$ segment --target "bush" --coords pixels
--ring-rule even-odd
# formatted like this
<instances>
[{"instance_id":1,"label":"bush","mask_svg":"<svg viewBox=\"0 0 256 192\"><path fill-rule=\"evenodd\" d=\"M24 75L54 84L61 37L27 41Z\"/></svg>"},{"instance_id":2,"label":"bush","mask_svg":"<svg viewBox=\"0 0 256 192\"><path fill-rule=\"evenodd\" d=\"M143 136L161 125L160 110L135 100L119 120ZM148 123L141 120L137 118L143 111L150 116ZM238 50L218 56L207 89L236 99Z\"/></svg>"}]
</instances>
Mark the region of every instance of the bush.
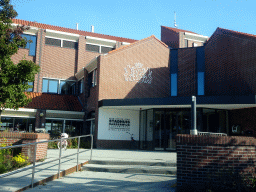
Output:
<instances>
[{"instance_id":1,"label":"bush","mask_svg":"<svg viewBox=\"0 0 256 192\"><path fill-rule=\"evenodd\" d=\"M15 152L22 150L19 148L14 150L10 149L2 149L0 152L0 174L11 171L24 166L29 165L28 159L29 158L24 155L20 153L16 156L14 156ZM4 141L0 146L1 147L5 147L7 146L6 141L7 141L4 137Z\"/></svg>"}]
</instances>

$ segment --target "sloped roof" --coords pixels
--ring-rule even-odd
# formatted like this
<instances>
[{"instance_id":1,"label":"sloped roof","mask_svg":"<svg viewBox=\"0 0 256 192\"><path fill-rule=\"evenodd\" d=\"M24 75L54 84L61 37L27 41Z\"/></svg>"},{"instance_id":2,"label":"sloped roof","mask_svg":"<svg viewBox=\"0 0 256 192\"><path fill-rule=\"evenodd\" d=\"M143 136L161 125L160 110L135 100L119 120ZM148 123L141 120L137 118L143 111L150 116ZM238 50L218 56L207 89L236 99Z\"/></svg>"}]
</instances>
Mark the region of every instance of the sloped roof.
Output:
<instances>
[{"instance_id":1,"label":"sloped roof","mask_svg":"<svg viewBox=\"0 0 256 192\"><path fill-rule=\"evenodd\" d=\"M90 36L94 37L101 38L118 41L121 42L125 42L132 43L136 41L138 41L137 40L120 37L113 36L101 34L84 31L68 28L61 27L52 25L44 24L36 22L29 21L17 19L12 19L13 23L18 24L29 26L31 26L43 29L48 29L53 30L70 33L77 34L84 36Z\"/></svg>"},{"instance_id":2,"label":"sloped roof","mask_svg":"<svg viewBox=\"0 0 256 192\"><path fill-rule=\"evenodd\" d=\"M26 107L26 108L41 109L55 110L74 111L82 111L82 107L79 101L77 96L69 95L59 95L55 94L39 93L31 92L29 93L24 93L28 96L27 97L32 99L32 100Z\"/></svg>"},{"instance_id":3,"label":"sloped roof","mask_svg":"<svg viewBox=\"0 0 256 192\"><path fill-rule=\"evenodd\" d=\"M225 34L234 34L240 36L247 37L251 37L256 38L256 35L245 33L231 30L222 28L220 28L218 26L217 30L219 30L223 32Z\"/></svg>"},{"instance_id":4,"label":"sloped roof","mask_svg":"<svg viewBox=\"0 0 256 192\"><path fill-rule=\"evenodd\" d=\"M233 36L240 37L244 37L251 38L255 39L256 37L256 35L245 33L231 30L218 27L208 40L207 43L208 43L213 40L216 36L218 34L235 35Z\"/></svg>"},{"instance_id":5,"label":"sloped roof","mask_svg":"<svg viewBox=\"0 0 256 192\"><path fill-rule=\"evenodd\" d=\"M186 30L184 30L176 28L169 27L165 26L160 26L162 27L173 31L178 33L181 32L189 32L190 33L197 34L197 33Z\"/></svg>"},{"instance_id":6,"label":"sloped roof","mask_svg":"<svg viewBox=\"0 0 256 192\"><path fill-rule=\"evenodd\" d=\"M147 40L151 38L154 38L155 39L163 45L168 48L168 45L167 45L163 42L157 38L153 35L150 36L141 40L135 42L131 44L123 46L109 52L108 54L112 54L111 53L119 51L124 49L133 45L138 44Z\"/></svg>"}]
</instances>

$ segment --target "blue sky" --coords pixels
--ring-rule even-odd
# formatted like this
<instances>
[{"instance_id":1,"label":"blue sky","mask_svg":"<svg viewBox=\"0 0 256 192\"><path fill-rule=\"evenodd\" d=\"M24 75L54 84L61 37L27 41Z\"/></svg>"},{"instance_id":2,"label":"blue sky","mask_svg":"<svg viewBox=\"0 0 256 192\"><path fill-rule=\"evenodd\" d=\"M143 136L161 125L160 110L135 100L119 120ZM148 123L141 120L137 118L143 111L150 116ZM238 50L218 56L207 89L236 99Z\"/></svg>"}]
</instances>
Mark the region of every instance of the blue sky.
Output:
<instances>
[{"instance_id":1,"label":"blue sky","mask_svg":"<svg viewBox=\"0 0 256 192\"><path fill-rule=\"evenodd\" d=\"M255 8L256 4L256 0L116 0L114 1L110 0L106 1L98 0L34 0L11 0L11 4L13 4L15 9L18 13L18 19L26 20L70 28L76 28L76 23L79 23L79 30L91 31L91 25L95 25L95 32L98 33L123 37L139 40L147 37L153 34L160 39L160 25L174 27L174 10L176 13L178 28L195 32L199 34L209 36L219 27L247 33L256 34L256 13Z\"/></svg>"}]
</instances>

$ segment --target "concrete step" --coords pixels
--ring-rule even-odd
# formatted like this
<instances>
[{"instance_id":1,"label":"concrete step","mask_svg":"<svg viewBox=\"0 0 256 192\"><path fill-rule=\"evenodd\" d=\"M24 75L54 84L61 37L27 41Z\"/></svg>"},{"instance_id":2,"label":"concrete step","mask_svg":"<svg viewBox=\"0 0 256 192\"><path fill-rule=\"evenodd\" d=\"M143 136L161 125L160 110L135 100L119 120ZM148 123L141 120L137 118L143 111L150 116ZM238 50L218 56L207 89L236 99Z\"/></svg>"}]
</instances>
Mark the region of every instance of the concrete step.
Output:
<instances>
[{"instance_id":1,"label":"concrete step","mask_svg":"<svg viewBox=\"0 0 256 192\"><path fill-rule=\"evenodd\" d=\"M156 166L171 167L169 166L173 167L176 167L176 163L163 161L164 162L156 161L124 161L104 160L106 161L102 160L91 160L90 159L89 164L108 165L137 165L152 166Z\"/></svg>"},{"instance_id":2,"label":"concrete step","mask_svg":"<svg viewBox=\"0 0 256 192\"><path fill-rule=\"evenodd\" d=\"M122 173L129 173L150 174L167 174L176 175L177 171L176 165L172 164L168 165L168 163L160 162L133 162L113 161L90 161L89 163L82 167L82 170L100 172Z\"/></svg>"}]
</instances>

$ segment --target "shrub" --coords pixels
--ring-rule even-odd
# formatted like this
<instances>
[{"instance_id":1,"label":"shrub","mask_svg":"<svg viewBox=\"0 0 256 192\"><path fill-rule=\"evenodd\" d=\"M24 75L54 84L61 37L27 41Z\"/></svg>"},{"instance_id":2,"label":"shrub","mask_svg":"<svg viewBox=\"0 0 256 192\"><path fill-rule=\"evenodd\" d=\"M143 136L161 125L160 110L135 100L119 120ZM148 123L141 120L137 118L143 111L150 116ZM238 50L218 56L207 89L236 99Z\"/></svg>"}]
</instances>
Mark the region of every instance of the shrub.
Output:
<instances>
[{"instance_id":1,"label":"shrub","mask_svg":"<svg viewBox=\"0 0 256 192\"><path fill-rule=\"evenodd\" d=\"M15 152L22 150L19 148L14 150L10 149L2 149L0 152L0 174L10 171L15 170L13 169L19 168L24 166L29 165L28 158L22 154L20 153L16 156L13 155L15 150ZM7 140L8 139L4 138L4 142L0 145L0 147L6 147L7 145Z\"/></svg>"}]
</instances>

